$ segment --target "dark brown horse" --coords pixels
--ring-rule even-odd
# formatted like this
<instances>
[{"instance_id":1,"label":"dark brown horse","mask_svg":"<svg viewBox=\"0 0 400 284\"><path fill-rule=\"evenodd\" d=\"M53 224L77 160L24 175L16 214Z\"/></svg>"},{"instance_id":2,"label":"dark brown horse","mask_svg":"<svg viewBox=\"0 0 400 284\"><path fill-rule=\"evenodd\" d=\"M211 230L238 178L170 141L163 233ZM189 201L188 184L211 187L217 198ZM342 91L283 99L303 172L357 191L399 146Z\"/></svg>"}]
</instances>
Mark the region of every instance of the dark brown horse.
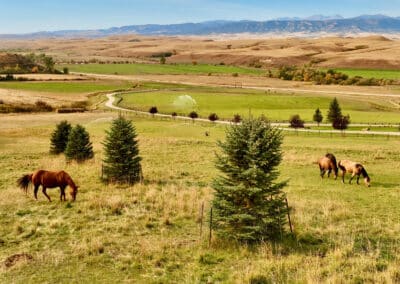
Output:
<instances>
[{"instance_id":1,"label":"dark brown horse","mask_svg":"<svg viewBox=\"0 0 400 284\"><path fill-rule=\"evenodd\" d=\"M370 178L364 167L359 163L354 162L347 160L343 160L339 161L338 165L342 172L342 180L343 184L344 182L345 173L347 172L352 174L349 180L349 184L351 184L352 179L356 176L357 176L357 184L359 184L359 179L361 174L362 175L364 179L365 184L369 187L370 185Z\"/></svg>"},{"instance_id":2,"label":"dark brown horse","mask_svg":"<svg viewBox=\"0 0 400 284\"><path fill-rule=\"evenodd\" d=\"M32 174L28 174L23 176L17 180L18 186L26 192L30 183L34 184L34 196L37 200L37 193L41 185L42 187L42 192L51 203L51 199L46 192L46 188L51 188L60 187L60 201L66 201L65 190L66 186L70 186L70 194L73 201L75 201L78 189L71 177L64 171L54 172L43 170L38 170Z\"/></svg>"},{"instance_id":3,"label":"dark brown horse","mask_svg":"<svg viewBox=\"0 0 400 284\"><path fill-rule=\"evenodd\" d=\"M323 178L327 170L328 172L328 179L333 169L334 173L335 179L337 179L338 173L338 169L335 156L332 154L331 153L327 153L326 155L322 157L318 160L318 164L320 169L320 174L321 178Z\"/></svg>"}]
</instances>

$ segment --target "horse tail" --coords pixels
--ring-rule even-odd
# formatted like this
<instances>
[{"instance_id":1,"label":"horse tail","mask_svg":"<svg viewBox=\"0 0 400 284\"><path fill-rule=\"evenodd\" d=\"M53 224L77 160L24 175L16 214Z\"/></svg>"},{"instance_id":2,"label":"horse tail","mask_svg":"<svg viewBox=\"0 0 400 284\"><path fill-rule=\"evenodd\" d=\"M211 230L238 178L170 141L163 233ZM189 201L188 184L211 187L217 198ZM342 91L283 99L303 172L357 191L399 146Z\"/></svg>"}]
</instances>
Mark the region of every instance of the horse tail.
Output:
<instances>
[{"instance_id":1,"label":"horse tail","mask_svg":"<svg viewBox=\"0 0 400 284\"><path fill-rule=\"evenodd\" d=\"M328 152L325 156L331 160L334 166L334 171L337 176L338 173L338 165L336 159L336 158L333 154L329 153Z\"/></svg>"},{"instance_id":2,"label":"horse tail","mask_svg":"<svg viewBox=\"0 0 400 284\"><path fill-rule=\"evenodd\" d=\"M17 180L17 185L27 193L28 187L29 185L32 181L32 174L27 174L25 175L24 175Z\"/></svg>"}]
</instances>

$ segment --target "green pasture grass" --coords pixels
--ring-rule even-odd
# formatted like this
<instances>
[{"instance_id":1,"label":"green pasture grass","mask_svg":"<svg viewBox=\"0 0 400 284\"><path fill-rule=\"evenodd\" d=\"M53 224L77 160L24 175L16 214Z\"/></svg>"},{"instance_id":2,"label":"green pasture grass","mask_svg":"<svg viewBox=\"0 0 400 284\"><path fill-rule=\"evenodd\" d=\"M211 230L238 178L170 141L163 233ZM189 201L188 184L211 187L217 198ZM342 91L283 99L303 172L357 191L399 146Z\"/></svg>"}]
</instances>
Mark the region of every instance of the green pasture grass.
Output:
<instances>
[{"instance_id":1,"label":"green pasture grass","mask_svg":"<svg viewBox=\"0 0 400 284\"><path fill-rule=\"evenodd\" d=\"M263 70L254 68L249 68L225 65L219 65L199 64L195 65L191 64L164 64L132 63L130 64L78 64L60 65L60 68L68 67L70 71L75 72L93 73L102 74L138 75L153 74L201 74L206 75L210 73L213 74L234 74L234 73L246 75L261 75L266 73Z\"/></svg>"},{"instance_id":2,"label":"green pasture grass","mask_svg":"<svg viewBox=\"0 0 400 284\"><path fill-rule=\"evenodd\" d=\"M360 76L366 78L388 79L396 80L400 80L400 70L370 69L345 68L335 68L336 71L349 75L351 77Z\"/></svg>"},{"instance_id":3,"label":"green pasture grass","mask_svg":"<svg viewBox=\"0 0 400 284\"><path fill-rule=\"evenodd\" d=\"M216 141L224 138L224 126L203 123L130 116L137 130L145 180L143 185L127 186L104 185L100 181L102 157L102 142L116 112L68 115L44 114L16 116L4 116L0 123L0 282L95 283L135 282L144 283L250 283L260 279L267 283L343 282L398 282L400 278L398 270L400 262L400 208L397 203L400 197L398 167L400 160L400 140L380 137L352 137L285 134L282 147L283 155L279 180L289 180L285 189L292 211L291 216L294 227L294 235L287 235L282 242L260 244L256 246L232 244L213 238L212 245L208 247L208 213L212 192L210 182L218 173L214 167ZM67 163L62 155L52 157L49 153L49 137L56 123L63 119L83 124L90 133L95 153L95 159L80 164ZM15 184L17 178L38 168L66 170L80 186L76 203L58 201L59 189L47 190L54 201L50 204L39 191L39 202L32 199L32 188L26 196ZM342 184L339 180L320 178L316 160L328 151L334 153L338 160L346 158L361 162L370 174L372 186ZM32 260L22 258L7 268L4 262L8 257L19 253L31 254ZM204 201L205 207L203 233L200 237L199 210Z\"/></svg>"},{"instance_id":4,"label":"green pasture grass","mask_svg":"<svg viewBox=\"0 0 400 284\"><path fill-rule=\"evenodd\" d=\"M304 121L311 121L316 108L320 108L325 118L329 105L334 96L324 96L301 94L288 94L272 92L266 92L242 89L238 90L234 88L202 88L184 87L166 88L163 90L161 85L159 85L160 89L152 92L138 92L120 95L121 101L117 104L121 107L144 111L148 111L152 106L156 106L159 112L167 114L174 112L186 116L190 112L194 110L202 117L207 118L209 114L214 112L218 115L220 119L231 119L233 115L238 113L243 117L248 117L249 114L258 115L263 114L268 117L273 121L288 121L291 116L298 113ZM352 122L367 123L399 123L399 111L395 109L388 103L383 100L373 99L369 99L353 96L351 97L346 96L338 98L343 114L349 114ZM196 105L180 102L179 97L188 95L196 101ZM152 85L145 85L149 88Z\"/></svg>"},{"instance_id":5,"label":"green pasture grass","mask_svg":"<svg viewBox=\"0 0 400 284\"><path fill-rule=\"evenodd\" d=\"M87 93L129 88L132 85L128 82L122 81L75 81L74 82L68 81L57 81L53 82L45 81L47 82L37 81L18 81L16 82L0 82L0 88L6 89L10 89L30 91L44 92L61 93Z\"/></svg>"}]
</instances>

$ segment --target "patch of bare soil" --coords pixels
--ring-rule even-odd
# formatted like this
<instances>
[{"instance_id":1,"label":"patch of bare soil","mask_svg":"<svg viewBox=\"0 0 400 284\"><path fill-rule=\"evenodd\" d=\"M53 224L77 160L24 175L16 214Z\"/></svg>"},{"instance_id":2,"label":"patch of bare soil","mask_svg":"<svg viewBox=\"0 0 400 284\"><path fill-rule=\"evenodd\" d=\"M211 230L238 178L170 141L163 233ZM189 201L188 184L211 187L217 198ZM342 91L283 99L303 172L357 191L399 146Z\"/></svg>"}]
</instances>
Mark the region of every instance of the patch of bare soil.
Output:
<instances>
[{"instance_id":1,"label":"patch of bare soil","mask_svg":"<svg viewBox=\"0 0 400 284\"><path fill-rule=\"evenodd\" d=\"M4 260L4 265L6 268L10 268L22 262L28 262L33 260L33 256L29 254L25 253L19 253L10 256L6 258L5 262Z\"/></svg>"}]
</instances>

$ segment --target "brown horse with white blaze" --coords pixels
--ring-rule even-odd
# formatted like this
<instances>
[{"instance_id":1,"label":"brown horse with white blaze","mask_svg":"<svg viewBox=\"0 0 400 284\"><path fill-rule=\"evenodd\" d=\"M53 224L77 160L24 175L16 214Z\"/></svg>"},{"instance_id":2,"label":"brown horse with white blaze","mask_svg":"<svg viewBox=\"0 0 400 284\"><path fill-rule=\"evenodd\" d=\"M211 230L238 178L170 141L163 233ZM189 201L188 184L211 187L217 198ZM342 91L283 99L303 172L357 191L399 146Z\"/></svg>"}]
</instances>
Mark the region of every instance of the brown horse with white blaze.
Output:
<instances>
[{"instance_id":1,"label":"brown horse with white blaze","mask_svg":"<svg viewBox=\"0 0 400 284\"><path fill-rule=\"evenodd\" d=\"M357 184L359 184L359 179L361 174L362 175L364 179L365 184L369 187L370 185L370 178L364 167L359 163L350 161L348 160L343 160L339 161L338 165L342 172L342 180L343 184L344 182L345 173L347 172L352 174L349 180L349 184L351 184L352 179L356 176L357 176Z\"/></svg>"},{"instance_id":2,"label":"brown horse with white blaze","mask_svg":"<svg viewBox=\"0 0 400 284\"><path fill-rule=\"evenodd\" d=\"M336 159L334 155L330 153L327 153L326 155L322 157L318 160L318 164L320 169L320 174L321 178L323 178L327 170L328 172L328 179L332 170L334 171L334 175L335 179L337 179L338 173L338 169Z\"/></svg>"},{"instance_id":3,"label":"brown horse with white blaze","mask_svg":"<svg viewBox=\"0 0 400 284\"><path fill-rule=\"evenodd\" d=\"M45 190L48 188L53 188L60 187L60 200L66 202L65 189L68 185L70 188L70 194L73 201L75 201L78 189L78 188L72 179L69 174L64 171L54 172L43 170L38 170L32 174L28 174L23 176L17 180L18 186L26 192L30 183L34 184L34 196L37 201L37 193L41 185L42 187L42 192L51 203L51 199Z\"/></svg>"}]
</instances>

